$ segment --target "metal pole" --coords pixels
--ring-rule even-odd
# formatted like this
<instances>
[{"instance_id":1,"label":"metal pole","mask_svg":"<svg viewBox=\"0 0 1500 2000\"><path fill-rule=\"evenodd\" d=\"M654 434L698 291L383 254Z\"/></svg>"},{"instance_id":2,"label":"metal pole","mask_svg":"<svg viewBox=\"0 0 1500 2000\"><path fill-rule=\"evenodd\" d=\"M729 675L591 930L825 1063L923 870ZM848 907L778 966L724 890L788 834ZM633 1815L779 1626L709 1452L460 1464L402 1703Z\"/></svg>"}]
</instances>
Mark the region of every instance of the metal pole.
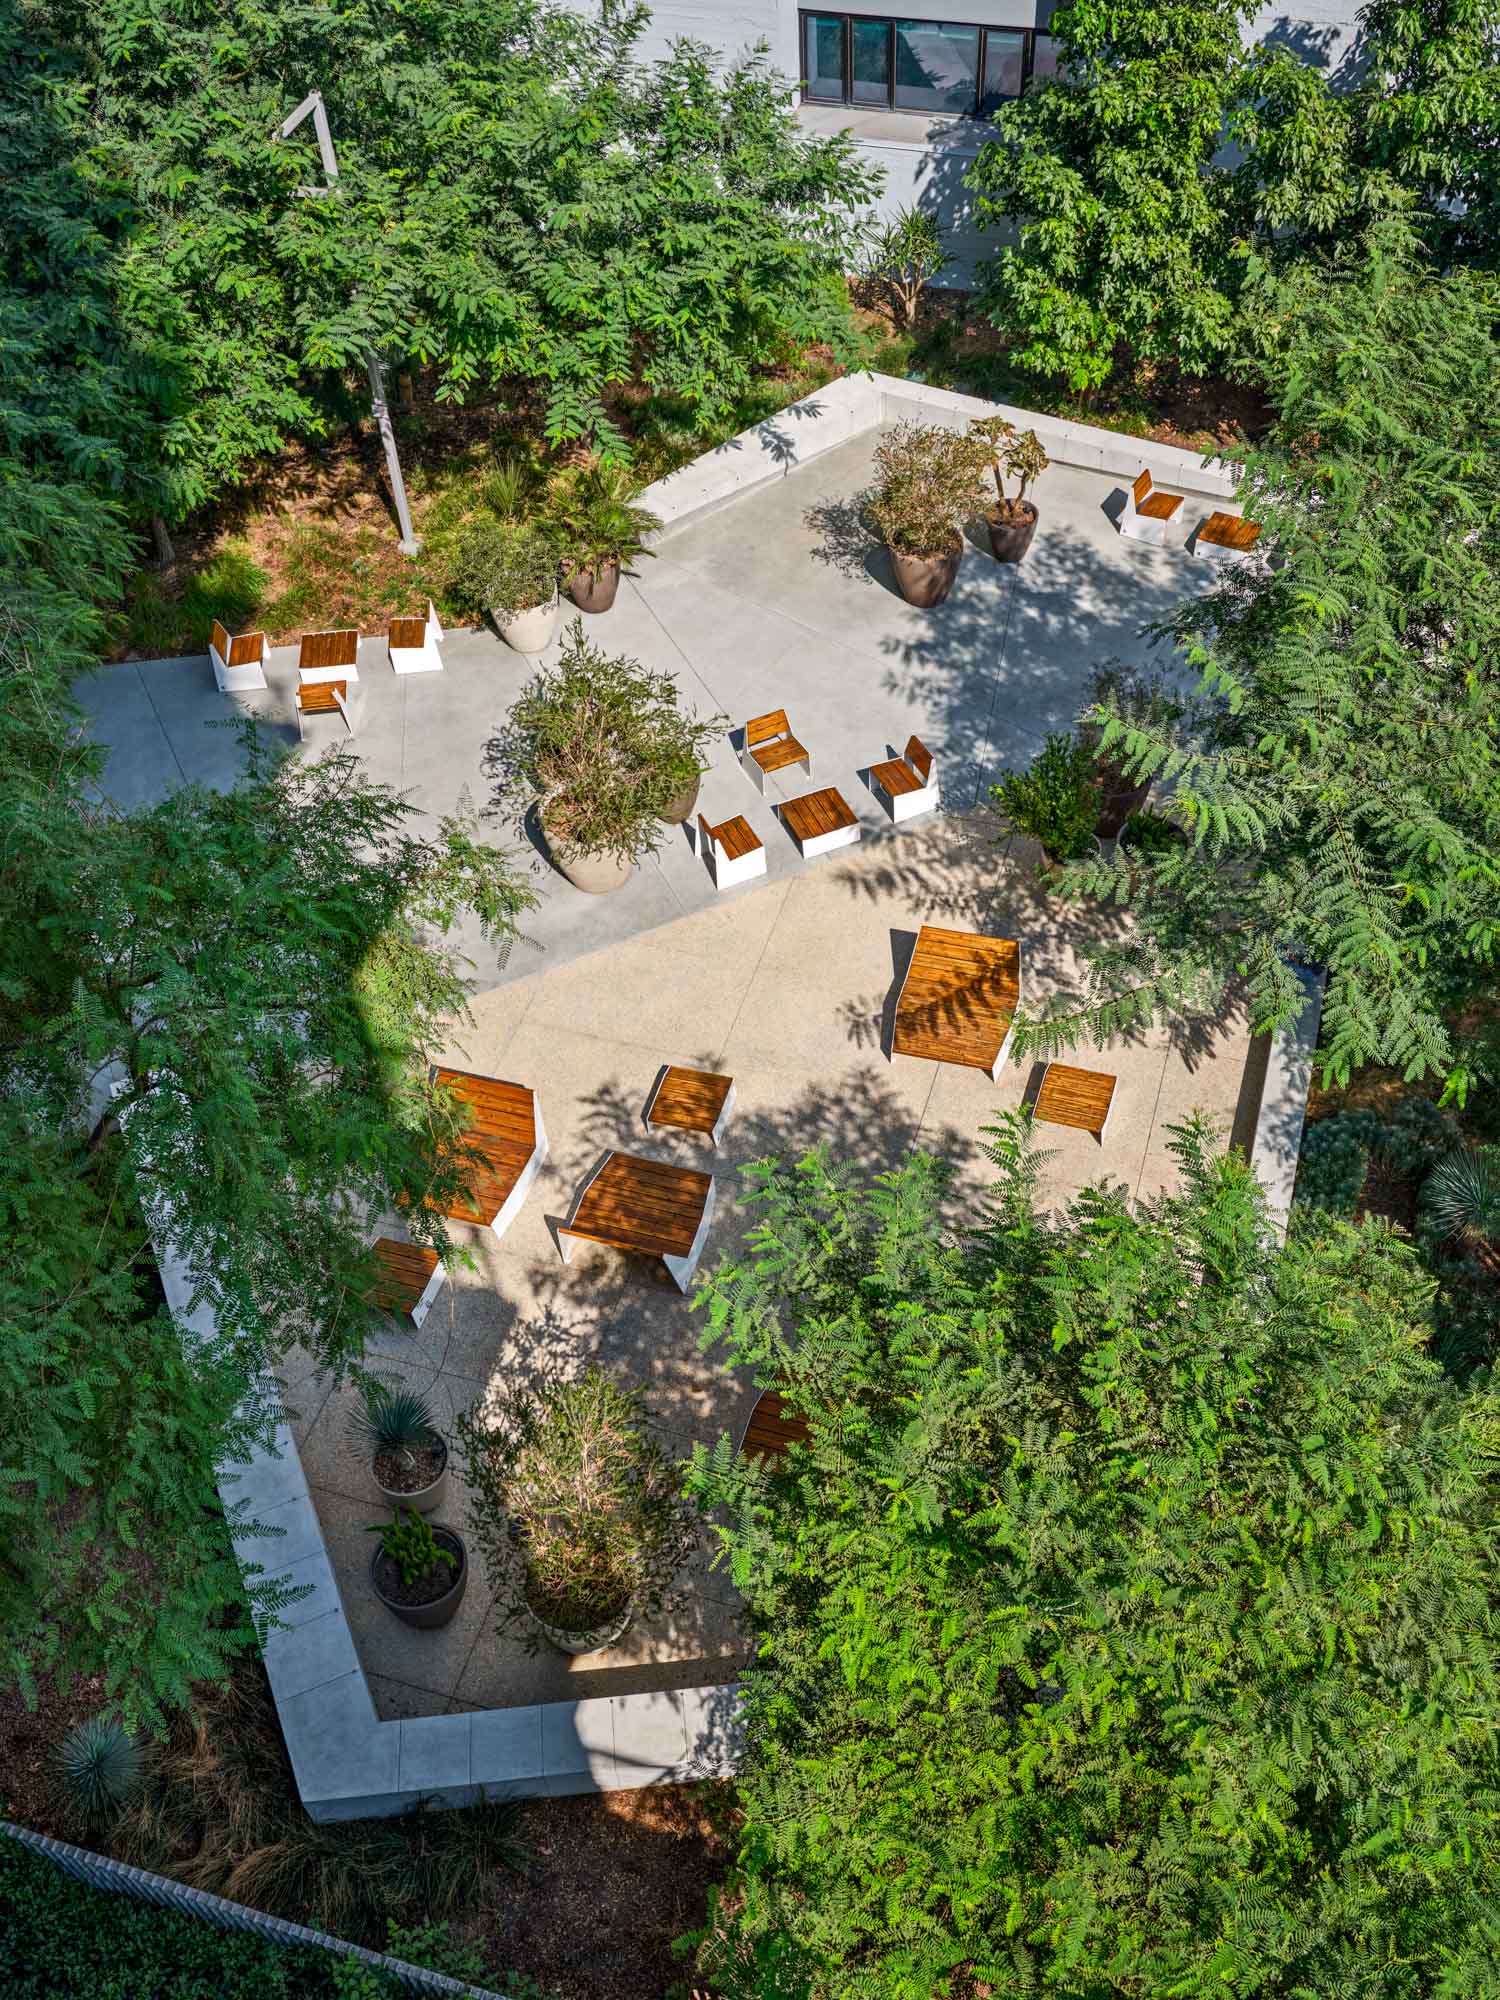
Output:
<instances>
[{"instance_id":1,"label":"metal pole","mask_svg":"<svg viewBox=\"0 0 1500 2000\"><path fill-rule=\"evenodd\" d=\"M372 349L365 356L376 426L382 443L401 534L399 545L402 553L412 558L419 553L421 543L414 534L395 436L386 397L383 372L379 358ZM331 192L339 175L329 122L320 92L314 89L278 129L276 138L286 138L310 115L313 120L320 156L327 182L326 188L301 187L298 192L306 197Z\"/></svg>"}]
</instances>

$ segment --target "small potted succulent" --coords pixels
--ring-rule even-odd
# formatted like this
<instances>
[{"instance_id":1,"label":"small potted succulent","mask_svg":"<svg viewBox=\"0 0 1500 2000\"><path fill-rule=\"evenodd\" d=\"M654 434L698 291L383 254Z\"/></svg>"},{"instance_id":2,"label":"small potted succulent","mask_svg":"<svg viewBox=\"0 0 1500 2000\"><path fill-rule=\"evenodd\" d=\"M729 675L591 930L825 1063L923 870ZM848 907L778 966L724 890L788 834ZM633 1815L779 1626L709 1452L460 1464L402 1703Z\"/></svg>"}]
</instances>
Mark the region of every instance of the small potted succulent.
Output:
<instances>
[{"instance_id":1,"label":"small potted succulent","mask_svg":"<svg viewBox=\"0 0 1500 2000\"><path fill-rule=\"evenodd\" d=\"M971 422L970 433L987 453L996 491L996 505L985 514L993 554L999 563L1019 563L1029 550L1039 520L1038 508L1027 497L1028 490L1050 463L1034 430L1020 431L1006 419L996 414ZM1017 491L1008 494L1005 482L1007 477L1016 479Z\"/></svg>"},{"instance_id":2,"label":"small potted succulent","mask_svg":"<svg viewBox=\"0 0 1500 2000\"><path fill-rule=\"evenodd\" d=\"M568 629L557 665L540 671L518 696L486 756L497 808L520 824L534 811L553 861L572 884L591 894L622 888L640 859L659 848L665 826L686 820L694 807L710 744L729 724L722 714L703 719L679 707L674 677L649 671L627 656L608 656L587 642L579 619Z\"/></svg>"},{"instance_id":3,"label":"small potted succulent","mask_svg":"<svg viewBox=\"0 0 1500 2000\"><path fill-rule=\"evenodd\" d=\"M908 421L897 424L876 449L877 480L868 513L889 547L897 585L904 599L920 608L934 608L946 599L956 578L963 549L963 528L978 501L986 455L980 441L970 435Z\"/></svg>"},{"instance_id":4,"label":"small potted succulent","mask_svg":"<svg viewBox=\"0 0 1500 2000\"><path fill-rule=\"evenodd\" d=\"M628 475L618 468L593 467L576 474L561 492L554 516L561 551L566 592L581 612L601 614L613 606L623 568L655 553L646 546L646 538L662 527L659 518L633 503L635 489Z\"/></svg>"},{"instance_id":5,"label":"small potted succulent","mask_svg":"<svg viewBox=\"0 0 1500 2000\"><path fill-rule=\"evenodd\" d=\"M502 638L517 652L532 654L543 651L555 637L559 620L558 561L555 541L539 528L522 522L483 518L471 524L459 541L450 570L449 589L453 600L475 615L491 614Z\"/></svg>"},{"instance_id":6,"label":"small potted succulent","mask_svg":"<svg viewBox=\"0 0 1500 2000\"><path fill-rule=\"evenodd\" d=\"M438 1629L452 1620L465 1596L468 1572L467 1550L461 1535L449 1526L434 1524L413 1508L396 1509L392 1522L372 1525L367 1531L381 1537L370 1563L371 1583L376 1595L403 1623L418 1629Z\"/></svg>"},{"instance_id":7,"label":"small potted succulent","mask_svg":"<svg viewBox=\"0 0 1500 2000\"><path fill-rule=\"evenodd\" d=\"M447 1493L448 1446L437 1430L427 1399L412 1390L394 1390L374 1382L365 1389L363 1403L349 1414L349 1432L371 1452L371 1481L380 1500L394 1512L406 1507L426 1516L438 1512Z\"/></svg>"},{"instance_id":8,"label":"small potted succulent","mask_svg":"<svg viewBox=\"0 0 1500 2000\"><path fill-rule=\"evenodd\" d=\"M497 1605L504 1627L519 1626L533 1645L538 1637L575 1656L614 1645L635 1617L653 1615L666 1601L674 1578L696 1542L696 1517L683 1492L682 1470L654 1437L638 1392L620 1388L596 1368L575 1379L516 1385L458 1418L458 1438L471 1500L469 1526L499 1587Z\"/></svg>"},{"instance_id":9,"label":"small potted succulent","mask_svg":"<svg viewBox=\"0 0 1500 2000\"><path fill-rule=\"evenodd\" d=\"M1054 873L1059 867L1099 850L1094 830L1098 809L1095 786L1096 766L1093 751L1074 735L1050 735L1026 772L1005 771L990 793L1018 831L1040 843L1046 869Z\"/></svg>"}]
</instances>

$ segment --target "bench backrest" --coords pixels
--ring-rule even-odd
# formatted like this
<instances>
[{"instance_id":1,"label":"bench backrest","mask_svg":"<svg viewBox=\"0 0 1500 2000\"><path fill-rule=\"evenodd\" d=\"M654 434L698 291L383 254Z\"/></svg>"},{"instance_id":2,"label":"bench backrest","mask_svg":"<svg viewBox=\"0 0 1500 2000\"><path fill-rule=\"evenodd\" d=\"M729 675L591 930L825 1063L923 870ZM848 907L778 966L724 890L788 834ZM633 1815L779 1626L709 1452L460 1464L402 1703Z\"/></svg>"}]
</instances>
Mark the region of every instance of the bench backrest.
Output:
<instances>
[{"instance_id":1,"label":"bench backrest","mask_svg":"<svg viewBox=\"0 0 1500 2000\"><path fill-rule=\"evenodd\" d=\"M226 664L231 666L252 664L261 660L264 648L264 634L260 630L237 635L230 641Z\"/></svg>"},{"instance_id":2,"label":"bench backrest","mask_svg":"<svg viewBox=\"0 0 1500 2000\"><path fill-rule=\"evenodd\" d=\"M706 842L711 850L715 847L714 830L707 820L705 815L700 812L698 816L698 826L702 840Z\"/></svg>"},{"instance_id":3,"label":"bench backrest","mask_svg":"<svg viewBox=\"0 0 1500 2000\"><path fill-rule=\"evenodd\" d=\"M1153 483L1149 469L1143 469L1134 482L1132 489L1134 503L1138 508L1148 499L1153 489Z\"/></svg>"},{"instance_id":4,"label":"bench backrest","mask_svg":"<svg viewBox=\"0 0 1500 2000\"><path fill-rule=\"evenodd\" d=\"M226 629L219 620L215 619L212 624L211 641L213 649L227 662L231 642Z\"/></svg>"},{"instance_id":5,"label":"bench backrest","mask_svg":"<svg viewBox=\"0 0 1500 2000\"><path fill-rule=\"evenodd\" d=\"M919 738L914 735L909 738L904 755L904 760L916 773L924 785L930 780L933 764L933 757Z\"/></svg>"},{"instance_id":6,"label":"bench backrest","mask_svg":"<svg viewBox=\"0 0 1500 2000\"><path fill-rule=\"evenodd\" d=\"M301 640L299 656L299 669L315 669L356 664L359 634L357 629L351 629L305 634Z\"/></svg>"},{"instance_id":7,"label":"bench backrest","mask_svg":"<svg viewBox=\"0 0 1500 2000\"><path fill-rule=\"evenodd\" d=\"M395 618L389 622L388 641L389 647L401 649L421 649L425 643L426 623L425 618L408 616Z\"/></svg>"},{"instance_id":8,"label":"bench backrest","mask_svg":"<svg viewBox=\"0 0 1500 2000\"><path fill-rule=\"evenodd\" d=\"M765 743L790 734L790 729L785 709L748 720L746 731L746 748Z\"/></svg>"},{"instance_id":9,"label":"bench backrest","mask_svg":"<svg viewBox=\"0 0 1500 2000\"><path fill-rule=\"evenodd\" d=\"M305 713L335 712L347 698L348 682L340 681L329 681L319 683L299 684L296 690L297 706Z\"/></svg>"}]
</instances>

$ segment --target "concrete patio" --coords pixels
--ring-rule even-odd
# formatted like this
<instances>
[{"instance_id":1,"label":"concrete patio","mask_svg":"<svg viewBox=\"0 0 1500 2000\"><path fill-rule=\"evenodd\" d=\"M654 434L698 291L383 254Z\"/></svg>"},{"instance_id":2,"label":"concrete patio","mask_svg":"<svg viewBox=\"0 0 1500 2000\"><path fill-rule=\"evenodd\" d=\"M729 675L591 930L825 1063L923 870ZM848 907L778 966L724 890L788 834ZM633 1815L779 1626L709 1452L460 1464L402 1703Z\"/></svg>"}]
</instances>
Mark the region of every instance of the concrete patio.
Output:
<instances>
[{"instance_id":1,"label":"concrete patio","mask_svg":"<svg viewBox=\"0 0 1500 2000\"><path fill-rule=\"evenodd\" d=\"M640 1384L674 1448L741 1434L757 1391L697 1344L702 1322L651 1266L583 1245L562 1265L552 1231L602 1152L612 1145L713 1169L720 1198L704 1268L737 1249L748 1221L735 1169L770 1152L792 1155L823 1141L836 1159L867 1172L890 1166L916 1145L950 1158L958 1172L957 1217L988 1180L980 1127L1035 1088L1031 1065L1009 1066L994 1084L980 1072L888 1055L890 1009L919 924L934 921L1020 939L1028 1004L1071 976L1084 934L1114 920L1105 912L1068 912L1037 888L1034 850L1006 855L993 817L983 812L916 823L896 841L857 847L556 969L512 981L482 996L446 1059L538 1088L552 1157L505 1240L457 1227L471 1257L420 1330L377 1334L371 1363L392 1380L427 1392L445 1423L492 1387L540 1366L575 1371L594 1359L625 1383ZM630 1632L619 1648L578 1662L495 1634L490 1583L477 1563L459 1618L441 1634L409 1632L376 1602L368 1585L369 1523L376 1518L362 1456L344 1437L352 1397L310 1377L289 1382L296 1434L354 1637L380 1714L390 1717L706 1684L732 1675L742 1651L731 1588L699 1552L678 1607ZM1106 1142L1076 1130L1040 1127L1048 1203L1106 1176L1144 1197L1174 1181L1166 1127L1200 1108L1243 1143L1256 1113L1246 1023L1237 1019L1151 1035L1074 1058L1119 1078ZM701 1138L643 1132L641 1111L660 1063L672 1061L729 1072L737 1080L737 1111L717 1154ZM462 1483L444 1511L463 1525Z\"/></svg>"}]
</instances>

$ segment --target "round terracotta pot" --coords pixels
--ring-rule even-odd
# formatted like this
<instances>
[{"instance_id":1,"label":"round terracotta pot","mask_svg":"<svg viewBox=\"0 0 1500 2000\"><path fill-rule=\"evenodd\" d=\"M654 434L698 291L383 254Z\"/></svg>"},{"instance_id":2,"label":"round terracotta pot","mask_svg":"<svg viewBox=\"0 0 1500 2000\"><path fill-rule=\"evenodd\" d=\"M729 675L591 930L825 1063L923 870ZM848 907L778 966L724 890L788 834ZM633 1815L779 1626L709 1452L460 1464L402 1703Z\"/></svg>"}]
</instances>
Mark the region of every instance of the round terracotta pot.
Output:
<instances>
[{"instance_id":1,"label":"round terracotta pot","mask_svg":"<svg viewBox=\"0 0 1500 2000\"><path fill-rule=\"evenodd\" d=\"M574 605L585 613L596 614L608 611L614 603L620 582L621 567L618 561L605 563L597 572L581 568L574 571L567 584L567 592Z\"/></svg>"},{"instance_id":2,"label":"round terracotta pot","mask_svg":"<svg viewBox=\"0 0 1500 2000\"><path fill-rule=\"evenodd\" d=\"M384 1560L378 1544L371 1558L370 1567L371 1585L379 1600L404 1623L416 1629L428 1630L441 1628L451 1621L462 1603L466 1590L469 1568L466 1546L458 1531L446 1526L434 1526L434 1533L438 1539L454 1548L459 1556L459 1566L452 1585L442 1596L426 1604L415 1605L399 1603L385 1593L378 1580L378 1567Z\"/></svg>"},{"instance_id":3,"label":"round terracotta pot","mask_svg":"<svg viewBox=\"0 0 1500 2000\"><path fill-rule=\"evenodd\" d=\"M527 1604L528 1614L551 1645L562 1651L576 1657L607 1649L621 1638L633 1620L634 1602L628 1602L621 1614L590 1629L574 1631L552 1625Z\"/></svg>"},{"instance_id":4,"label":"round terracotta pot","mask_svg":"<svg viewBox=\"0 0 1500 2000\"><path fill-rule=\"evenodd\" d=\"M560 617L560 598L555 594L549 603L510 614L495 609L493 613L501 638L514 650L527 655L543 652L556 635Z\"/></svg>"},{"instance_id":5,"label":"round terracotta pot","mask_svg":"<svg viewBox=\"0 0 1500 2000\"><path fill-rule=\"evenodd\" d=\"M667 824L682 824L690 818L697 806L701 785L701 772L690 788L680 794L670 803L663 816Z\"/></svg>"},{"instance_id":6,"label":"round terracotta pot","mask_svg":"<svg viewBox=\"0 0 1500 2000\"><path fill-rule=\"evenodd\" d=\"M449 1458L446 1443L443 1443L443 1467L429 1485L419 1489L404 1491L382 1485L372 1465L372 1483L387 1511L393 1514L399 1510L412 1509L423 1515L430 1515L438 1510L446 1496Z\"/></svg>"},{"instance_id":7,"label":"round terracotta pot","mask_svg":"<svg viewBox=\"0 0 1500 2000\"><path fill-rule=\"evenodd\" d=\"M957 576L962 553L962 539L956 539L950 551L934 556L910 555L891 546L890 553L898 589L905 600L917 608L934 608L945 601Z\"/></svg>"},{"instance_id":8,"label":"round terracotta pot","mask_svg":"<svg viewBox=\"0 0 1500 2000\"><path fill-rule=\"evenodd\" d=\"M992 552L998 563L1018 563L1023 559L1032 543L1038 521L1038 509L1030 501L1023 503L1018 513L1008 518L991 511L985 515Z\"/></svg>"}]
</instances>

